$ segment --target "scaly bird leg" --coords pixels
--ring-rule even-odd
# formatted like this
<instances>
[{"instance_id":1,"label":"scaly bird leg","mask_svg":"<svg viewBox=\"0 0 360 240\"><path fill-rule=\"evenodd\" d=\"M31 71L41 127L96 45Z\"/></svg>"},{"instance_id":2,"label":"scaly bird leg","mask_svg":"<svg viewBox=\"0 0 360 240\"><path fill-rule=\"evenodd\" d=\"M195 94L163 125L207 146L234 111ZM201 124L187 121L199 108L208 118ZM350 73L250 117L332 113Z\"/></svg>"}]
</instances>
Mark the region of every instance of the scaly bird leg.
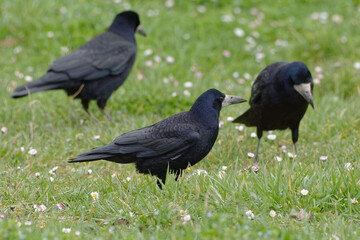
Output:
<instances>
[{"instance_id":1,"label":"scaly bird leg","mask_svg":"<svg viewBox=\"0 0 360 240\"><path fill-rule=\"evenodd\" d=\"M81 99L81 102L83 107L87 114L93 121L98 122L98 120L93 116L92 116L88 110L89 100Z\"/></svg>"},{"instance_id":2,"label":"scaly bird leg","mask_svg":"<svg viewBox=\"0 0 360 240\"><path fill-rule=\"evenodd\" d=\"M255 153L254 162L257 163L258 161L258 154L260 143L260 139L262 138L258 138L258 140Z\"/></svg>"},{"instance_id":3,"label":"scaly bird leg","mask_svg":"<svg viewBox=\"0 0 360 240\"><path fill-rule=\"evenodd\" d=\"M101 110L106 117L111 123L112 121L112 117L104 110L106 109L101 109Z\"/></svg>"},{"instance_id":4,"label":"scaly bird leg","mask_svg":"<svg viewBox=\"0 0 360 240\"><path fill-rule=\"evenodd\" d=\"M260 143L260 141L262 137L263 132L261 128L259 126L257 129L257 134L258 140L256 149L255 154L254 162L257 163L258 161L258 155Z\"/></svg>"},{"instance_id":5,"label":"scaly bird leg","mask_svg":"<svg viewBox=\"0 0 360 240\"><path fill-rule=\"evenodd\" d=\"M97 102L97 104L99 108L109 121L112 122L112 118L111 117L105 110L106 103L107 99L103 100L105 99L98 99Z\"/></svg>"},{"instance_id":6,"label":"scaly bird leg","mask_svg":"<svg viewBox=\"0 0 360 240\"><path fill-rule=\"evenodd\" d=\"M292 142L293 140L295 154L297 154L297 146L296 144L298 140L299 130L298 124L295 128L292 128Z\"/></svg>"}]
</instances>

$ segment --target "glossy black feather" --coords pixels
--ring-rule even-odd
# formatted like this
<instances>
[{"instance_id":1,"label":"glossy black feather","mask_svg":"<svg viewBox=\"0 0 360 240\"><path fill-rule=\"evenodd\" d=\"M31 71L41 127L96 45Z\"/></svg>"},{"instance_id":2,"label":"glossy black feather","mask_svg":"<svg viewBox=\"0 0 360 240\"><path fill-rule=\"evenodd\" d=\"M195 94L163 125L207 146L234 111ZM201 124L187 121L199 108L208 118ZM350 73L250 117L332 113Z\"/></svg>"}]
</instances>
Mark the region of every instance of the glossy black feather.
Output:
<instances>
[{"instance_id":1,"label":"glossy black feather","mask_svg":"<svg viewBox=\"0 0 360 240\"><path fill-rule=\"evenodd\" d=\"M197 163L207 155L213 146L218 135L219 123L219 116L223 100L225 95L216 89L210 89L201 95L195 102L189 111L176 114L153 125L126 133L114 139L112 143L80 154L76 157L68 161L73 162L92 161L102 159L118 163L128 163L135 162L137 170L141 173L156 175L165 183L167 169L179 176L182 170Z\"/></svg>"},{"instance_id":2,"label":"glossy black feather","mask_svg":"<svg viewBox=\"0 0 360 240\"><path fill-rule=\"evenodd\" d=\"M98 106L103 110L109 97L126 79L135 61L137 49L134 35L137 28L140 23L138 15L134 12L128 11L117 15L112 24L107 31L95 37L77 50L67 55L55 60L44 76L33 82L18 87L11 97L16 98L25 96L31 93L48 90L62 89L66 91L68 95L72 95L76 94L75 98L80 98L84 108L87 112L89 100L97 100Z\"/></svg>"},{"instance_id":3,"label":"glossy black feather","mask_svg":"<svg viewBox=\"0 0 360 240\"><path fill-rule=\"evenodd\" d=\"M295 147L298 139L298 131L300 122L306 111L309 104L307 100L294 89L294 85L304 83L311 83L311 91L312 93L313 83L311 73L305 64L301 62L294 62L290 63L286 62L276 62L266 67L257 77L252 87L251 97L249 102L251 107L243 114L234 120L235 123L242 123L248 126L253 126L257 127L257 134L259 141L262 136L262 132L266 130L286 129L289 128L292 130L292 137Z\"/></svg>"}]
</instances>

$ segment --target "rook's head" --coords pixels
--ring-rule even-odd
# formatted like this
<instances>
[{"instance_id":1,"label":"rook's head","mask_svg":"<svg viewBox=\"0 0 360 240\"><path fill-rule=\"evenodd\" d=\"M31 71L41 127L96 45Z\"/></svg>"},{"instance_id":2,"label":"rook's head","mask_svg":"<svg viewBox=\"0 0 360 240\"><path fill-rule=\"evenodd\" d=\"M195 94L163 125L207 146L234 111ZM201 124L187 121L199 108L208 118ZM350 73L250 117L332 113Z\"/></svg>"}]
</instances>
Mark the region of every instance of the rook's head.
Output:
<instances>
[{"instance_id":1,"label":"rook's head","mask_svg":"<svg viewBox=\"0 0 360 240\"><path fill-rule=\"evenodd\" d=\"M294 89L314 108L313 95L312 97L313 84L313 80L310 72L306 65L302 62L293 62L288 65L288 66L285 73L286 75L291 81Z\"/></svg>"},{"instance_id":2,"label":"rook's head","mask_svg":"<svg viewBox=\"0 0 360 240\"><path fill-rule=\"evenodd\" d=\"M243 102L246 102L246 99L236 96L226 95L223 93L215 89L209 89L201 95L198 98L194 104L192 108L193 109L198 109L196 110L205 109L206 107L220 112L221 108L226 106Z\"/></svg>"},{"instance_id":3,"label":"rook's head","mask_svg":"<svg viewBox=\"0 0 360 240\"><path fill-rule=\"evenodd\" d=\"M109 30L118 33L122 33L125 31L129 31L133 34L134 33L138 33L146 37L146 33L144 29L140 24L140 20L138 15L136 12L132 11L125 11L120 13L115 17L115 18L113 22L109 28Z\"/></svg>"}]
</instances>

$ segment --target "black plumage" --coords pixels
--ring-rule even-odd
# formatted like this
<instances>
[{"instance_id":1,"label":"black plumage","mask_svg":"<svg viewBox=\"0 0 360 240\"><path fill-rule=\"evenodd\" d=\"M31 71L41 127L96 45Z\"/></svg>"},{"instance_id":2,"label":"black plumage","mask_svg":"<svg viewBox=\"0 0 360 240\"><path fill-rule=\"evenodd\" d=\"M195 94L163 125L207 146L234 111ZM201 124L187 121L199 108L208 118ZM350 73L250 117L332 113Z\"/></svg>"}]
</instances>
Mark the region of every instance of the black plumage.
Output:
<instances>
[{"instance_id":1,"label":"black plumage","mask_svg":"<svg viewBox=\"0 0 360 240\"><path fill-rule=\"evenodd\" d=\"M181 170L186 168L190 165L194 165L206 156L212 148L218 135L219 125L219 117L221 108L228 105L247 101L239 97L226 95L215 89L210 89L201 95L195 102L189 111L176 114L150 126L129 132L125 133L114 139L112 143L80 154L76 157L68 161L71 162L79 162L100 160L101 159L123 164L130 163L135 163L139 173L155 175L165 184L167 169L172 173L176 174L178 178L181 173ZM158 185L161 187L159 180Z\"/></svg>"},{"instance_id":2,"label":"black plumage","mask_svg":"<svg viewBox=\"0 0 360 240\"><path fill-rule=\"evenodd\" d=\"M108 99L115 90L124 82L133 66L136 56L137 49L134 33L138 32L143 35L146 34L141 26L138 14L132 11L126 11L117 15L107 31L98 35L78 49L70 54L57 59L52 64L45 75L35 81L18 87L10 97L17 98L25 96L29 94L41 91L61 89L65 90L68 95L76 98L80 98L83 107L87 113L90 100L96 100L98 106L109 119L110 117L104 109Z\"/></svg>"},{"instance_id":3,"label":"black plumage","mask_svg":"<svg viewBox=\"0 0 360 240\"><path fill-rule=\"evenodd\" d=\"M251 107L243 114L234 120L235 123L242 123L248 126L253 126L257 127L257 133L258 141L255 154L255 161L258 161L258 150L263 131L281 129L279 130L290 128L292 132L292 140L294 144L295 152L297 152L296 143L298 139L299 127L300 121L304 115L309 104L314 108L314 104L312 95L313 87L313 82L311 74L306 65L302 62L276 62L266 67L258 76L253 84L251 97L249 102Z\"/></svg>"}]
</instances>

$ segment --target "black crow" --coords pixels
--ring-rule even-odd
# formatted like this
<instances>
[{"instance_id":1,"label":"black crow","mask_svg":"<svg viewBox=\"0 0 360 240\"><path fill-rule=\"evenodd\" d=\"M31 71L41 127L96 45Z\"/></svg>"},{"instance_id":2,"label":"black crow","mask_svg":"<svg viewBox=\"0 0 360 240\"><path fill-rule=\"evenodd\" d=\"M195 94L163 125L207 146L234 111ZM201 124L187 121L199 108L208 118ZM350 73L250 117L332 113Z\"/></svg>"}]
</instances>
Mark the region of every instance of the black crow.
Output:
<instances>
[{"instance_id":1,"label":"black crow","mask_svg":"<svg viewBox=\"0 0 360 240\"><path fill-rule=\"evenodd\" d=\"M235 123L242 123L248 126L256 126L258 140L255 155L255 161L258 161L258 153L260 141L263 131L279 129L285 129L290 128L292 132L292 140L294 144L295 152L297 152L296 143L298 139L299 124L306 111L309 103L314 109L314 104L312 95L313 85L312 75L306 65L302 62L276 62L266 67L257 77L252 87L252 94L249 102L251 107L243 114L234 120Z\"/></svg>"},{"instance_id":2,"label":"black crow","mask_svg":"<svg viewBox=\"0 0 360 240\"><path fill-rule=\"evenodd\" d=\"M48 70L46 74L37 80L18 87L14 92L11 97L16 98L22 97L35 92L50 90L63 89L69 96L71 95L75 98L80 98L83 107L87 113L90 100L97 100L97 104L106 117L110 119L110 117L104 108L108 99L115 90L124 82L133 66L137 51L136 42L134 34L137 32L145 36L145 32L140 23L138 14L132 11L126 11L117 15L107 31L95 37L77 50L68 55L62 57L55 60Z\"/></svg>"},{"instance_id":3,"label":"black crow","mask_svg":"<svg viewBox=\"0 0 360 240\"><path fill-rule=\"evenodd\" d=\"M80 162L101 160L101 159L123 164L134 162L139 173L155 175L165 184L167 169L172 173L176 174L176 180L180 176L181 172L190 165L194 165L206 156L212 148L218 135L219 125L219 117L221 108L228 105L247 101L239 97L226 95L215 89L210 89L201 95L195 102L189 111L176 114L150 126L129 132L125 133L114 139L112 143L80 154L76 157L69 160L69 162ZM161 184L158 179L158 184L161 189Z\"/></svg>"}]
</instances>

